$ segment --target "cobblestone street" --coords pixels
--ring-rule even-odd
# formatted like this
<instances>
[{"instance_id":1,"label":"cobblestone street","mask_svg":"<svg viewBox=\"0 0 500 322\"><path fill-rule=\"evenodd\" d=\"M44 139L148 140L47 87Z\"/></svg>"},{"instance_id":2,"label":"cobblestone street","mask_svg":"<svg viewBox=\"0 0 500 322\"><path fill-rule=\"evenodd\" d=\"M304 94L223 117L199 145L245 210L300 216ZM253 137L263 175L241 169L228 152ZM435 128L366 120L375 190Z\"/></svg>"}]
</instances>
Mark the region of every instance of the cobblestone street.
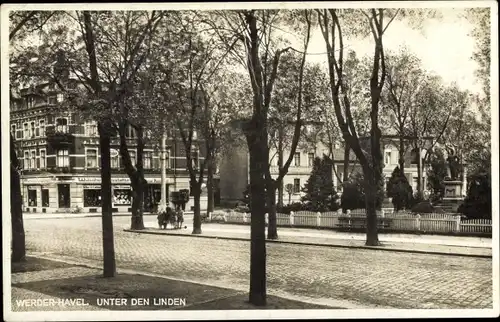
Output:
<instances>
[{"instance_id":1,"label":"cobblestone street","mask_svg":"<svg viewBox=\"0 0 500 322\"><path fill-rule=\"evenodd\" d=\"M438 308L492 308L492 259L394 252L373 250L278 244L269 244L267 257L268 269L268 288L271 293L315 299L319 302L329 300L343 301L351 307ZM114 217L116 258L118 268L138 270L170 277L244 290L248 289L249 271L249 242L240 241L139 234L123 232L129 225L130 217ZM101 218L88 218L54 219L30 219L25 221L28 255L37 252L68 256L75 259L102 260ZM146 221L155 221L151 216Z\"/></svg>"}]
</instances>

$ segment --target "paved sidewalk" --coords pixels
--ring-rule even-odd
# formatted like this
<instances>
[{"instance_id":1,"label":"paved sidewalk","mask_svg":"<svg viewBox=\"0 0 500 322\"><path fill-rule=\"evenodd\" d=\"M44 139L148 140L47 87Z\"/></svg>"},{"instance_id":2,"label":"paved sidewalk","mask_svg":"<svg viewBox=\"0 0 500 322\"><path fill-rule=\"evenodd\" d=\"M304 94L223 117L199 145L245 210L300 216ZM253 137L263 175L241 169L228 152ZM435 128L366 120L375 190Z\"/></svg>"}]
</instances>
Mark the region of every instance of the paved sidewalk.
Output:
<instances>
[{"instance_id":1,"label":"paved sidewalk","mask_svg":"<svg viewBox=\"0 0 500 322\"><path fill-rule=\"evenodd\" d=\"M280 243L314 245L321 246L340 247L359 248L406 252L481 257L487 258L492 257L491 239L476 237L397 234L379 234L379 239L382 245L377 247L365 246L365 235L361 233L349 233L326 230L304 229L278 227L279 240L267 240L271 243ZM174 235L207 238L242 240L248 241L250 237L250 227L245 225L206 223L202 224L202 235L191 235L191 227L184 229L176 230L170 229L162 230L155 227L153 221L149 219L145 221L146 229L139 231L133 231L124 227L125 231L139 233L166 235Z\"/></svg>"},{"instance_id":2,"label":"paved sidewalk","mask_svg":"<svg viewBox=\"0 0 500 322\"><path fill-rule=\"evenodd\" d=\"M58 258L54 256L32 255L27 257L26 262L13 264L11 279L12 290L11 295L12 312L44 311L131 310L206 310L257 309L338 309L343 307L304 302L272 295L268 295L268 305L264 307L255 307L247 301L248 295L246 291L224 288L174 279L164 276L129 270L118 269L116 277L102 279L102 265L88 265L84 260L75 261ZM119 301L112 302L105 299L119 299Z\"/></svg>"}]
</instances>

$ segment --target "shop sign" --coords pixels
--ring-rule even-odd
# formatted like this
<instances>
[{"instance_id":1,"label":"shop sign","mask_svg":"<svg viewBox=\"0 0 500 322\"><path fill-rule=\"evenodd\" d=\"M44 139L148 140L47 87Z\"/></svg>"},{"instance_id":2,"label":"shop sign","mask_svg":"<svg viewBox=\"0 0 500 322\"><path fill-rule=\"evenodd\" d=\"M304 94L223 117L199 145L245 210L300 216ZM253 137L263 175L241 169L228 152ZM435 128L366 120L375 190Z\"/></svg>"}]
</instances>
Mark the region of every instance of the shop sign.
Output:
<instances>
[{"instance_id":1,"label":"shop sign","mask_svg":"<svg viewBox=\"0 0 500 322\"><path fill-rule=\"evenodd\" d=\"M115 190L130 190L130 186L126 185L114 185L113 188Z\"/></svg>"},{"instance_id":2,"label":"shop sign","mask_svg":"<svg viewBox=\"0 0 500 322\"><path fill-rule=\"evenodd\" d=\"M78 177L78 181L81 182L87 182L100 183L100 178L96 177Z\"/></svg>"},{"instance_id":3,"label":"shop sign","mask_svg":"<svg viewBox=\"0 0 500 322\"><path fill-rule=\"evenodd\" d=\"M24 179L22 180L25 185L32 184L37 184L50 183L54 181L53 179L49 178L33 178L29 179Z\"/></svg>"},{"instance_id":4,"label":"shop sign","mask_svg":"<svg viewBox=\"0 0 500 322\"><path fill-rule=\"evenodd\" d=\"M101 189L101 185L83 185L83 189L92 190L99 190Z\"/></svg>"}]
</instances>

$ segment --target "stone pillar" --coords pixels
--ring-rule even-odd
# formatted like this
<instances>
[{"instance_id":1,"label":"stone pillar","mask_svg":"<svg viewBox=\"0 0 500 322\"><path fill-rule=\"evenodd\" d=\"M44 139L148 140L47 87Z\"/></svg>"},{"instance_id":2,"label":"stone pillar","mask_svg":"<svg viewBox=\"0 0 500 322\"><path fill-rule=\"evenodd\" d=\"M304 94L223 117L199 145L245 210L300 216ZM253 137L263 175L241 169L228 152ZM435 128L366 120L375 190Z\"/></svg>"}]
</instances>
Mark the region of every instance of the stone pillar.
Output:
<instances>
[{"instance_id":1,"label":"stone pillar","mask_svg":"<svg viewBox=\"0 0 500 322\"><path fill-rule=\"evenodd\" d=\"M467 169L465 164L463 164L463 172L462 189L462 197L464 197L464 199L467 195L467 189L468 185L467 180Z\"/></svg>"}]
</instances>

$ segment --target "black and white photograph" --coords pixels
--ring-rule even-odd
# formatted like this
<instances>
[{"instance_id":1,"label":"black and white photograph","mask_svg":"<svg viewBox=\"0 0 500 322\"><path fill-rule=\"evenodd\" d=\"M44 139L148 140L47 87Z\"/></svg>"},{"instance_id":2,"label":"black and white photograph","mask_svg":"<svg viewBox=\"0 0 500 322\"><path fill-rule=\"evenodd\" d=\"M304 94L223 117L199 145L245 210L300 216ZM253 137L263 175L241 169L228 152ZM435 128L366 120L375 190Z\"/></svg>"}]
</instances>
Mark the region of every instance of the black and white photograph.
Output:
<instances>
[{"instance_id":1,"label":"black and white photograph","mask_svg":"<svg viewBox=\"0 0 500 322\"><path fill-rule=\"evenodd\" d=\"M498 212L498 52L498 5L496 1L280 2L3 4L1 10L2 219L4 319L8 321L83 321L255 319L315 319L411 317L499 317Z\"/></svg>"}]
</instances>

